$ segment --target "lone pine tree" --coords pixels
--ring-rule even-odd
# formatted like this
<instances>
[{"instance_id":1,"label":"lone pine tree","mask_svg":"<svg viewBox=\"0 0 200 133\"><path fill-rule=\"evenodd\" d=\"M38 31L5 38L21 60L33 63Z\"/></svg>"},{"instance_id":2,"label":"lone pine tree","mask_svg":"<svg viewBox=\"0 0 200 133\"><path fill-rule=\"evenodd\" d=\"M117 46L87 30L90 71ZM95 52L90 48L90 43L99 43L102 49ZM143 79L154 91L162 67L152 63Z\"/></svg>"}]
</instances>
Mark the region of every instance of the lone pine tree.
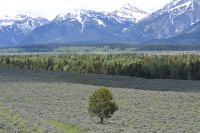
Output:
<instances>
[{"instance_id":1,"label":"lone pine tree","mask_svg":"<svg viewBox=\"0 0 200 133\"><path fill-rule=\"evenodd\" d=\"M104 118L110 118L118 108L118 106L115 102L113 96L113 95L109 90L108 88L101 88L97 90L93 92L94 93L90 96L89 101L88 111L91 116L96 116L100 118L100 122L103 123Z\"/></svg>"}]
</instances>

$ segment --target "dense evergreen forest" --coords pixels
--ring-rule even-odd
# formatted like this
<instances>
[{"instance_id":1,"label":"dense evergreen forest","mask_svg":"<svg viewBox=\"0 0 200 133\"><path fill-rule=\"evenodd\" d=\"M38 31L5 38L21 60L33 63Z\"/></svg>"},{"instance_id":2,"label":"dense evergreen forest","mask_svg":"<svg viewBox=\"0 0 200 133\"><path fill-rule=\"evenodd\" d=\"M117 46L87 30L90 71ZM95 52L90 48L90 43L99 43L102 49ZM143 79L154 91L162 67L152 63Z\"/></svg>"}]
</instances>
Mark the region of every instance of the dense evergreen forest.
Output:
<instances>
[{"instance_id":1,"label":"dense evergreen forest","mask_svg":"<svg viewBox=\"0 0 200 133\"><path fill-rule=\"evenodd\" d=\"M0 68L17 68L26 69L43 70L66 71L81 73L103 74L128 76L141 77L152 79L177 79L190 80L188 79L196 80L200 80L200 56L196 55L158 55L148 56L140 54L119 54L97 55L93 54L87 55L66 54L42 55L39 54L35 55L4 55L0 56Z\"/></svg>"}]
</instances>

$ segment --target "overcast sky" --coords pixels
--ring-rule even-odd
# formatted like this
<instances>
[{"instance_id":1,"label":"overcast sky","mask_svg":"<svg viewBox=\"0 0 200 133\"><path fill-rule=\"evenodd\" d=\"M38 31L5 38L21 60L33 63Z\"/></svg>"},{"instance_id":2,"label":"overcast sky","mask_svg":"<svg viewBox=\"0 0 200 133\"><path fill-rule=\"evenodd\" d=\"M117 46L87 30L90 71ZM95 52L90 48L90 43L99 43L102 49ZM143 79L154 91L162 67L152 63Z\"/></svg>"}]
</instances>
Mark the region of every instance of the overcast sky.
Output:
<instances>
[{"instance_id":1,"label":"overcast sky","mask_svg":"<svg viewBox=\"0 0 200 133\"><path fill-rule=\"evenodd\" d=\"M13 17L14 16L21 13L27 13L32 14L38 16L46 17L47 19L51 20L61 13L67 13L75 9L86 9L98 11L112 11L118 9L127 3L131 3L133 5L137 7L146 9L151 11L155 11L161 8L165 5L174 0L0 0L0 18L1 18L6 15Z\"/></svg>"}]
</instances>

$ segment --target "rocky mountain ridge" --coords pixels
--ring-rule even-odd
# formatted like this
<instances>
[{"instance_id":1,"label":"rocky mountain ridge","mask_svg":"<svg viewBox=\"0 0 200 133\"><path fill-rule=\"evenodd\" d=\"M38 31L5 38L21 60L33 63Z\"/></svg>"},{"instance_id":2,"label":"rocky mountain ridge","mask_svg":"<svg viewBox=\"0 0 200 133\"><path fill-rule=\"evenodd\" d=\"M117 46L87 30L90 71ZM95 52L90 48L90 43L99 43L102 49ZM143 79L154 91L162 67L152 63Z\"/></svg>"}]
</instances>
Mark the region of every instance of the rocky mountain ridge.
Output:
<instances>
[{"instance_id":1,"label":"rocky mountain ridge","mask_svg":"<svg viewBox=\"0 0 200 133\"><path fill-rule=\"evenodd\" d=\"M73 42L92 41L101 39L102 40L106 39L113 38L123 33L129 27L136 23L150 13L141 9L137 8L130 4L125 4L121 9L110 12L99 12L88 10L84 10L80 9L64 14L58 14L50 23L48 20L28 14L20 14L13 18L7 17L0 19L0 45L5 46L33 44L42 43L54 43L52 42L58 43ZM45 24L44 28L39 26L44 26ZM36 29L40 27L42 29Z\"/></svg>"},{"instance_id":2,"label":"rocky mountain ridge","mask_svg":"<svg viewBox=\"0 0 200 133\"><path fill-rule=\"evenodd\" d=\"M0 19L0 45L3 46L22 45L37 44L52 44L59 43L57 44L70 43L72 44L77 43L118 43L141 44L145 44L148 42L155 42L150 40L156 40L156 42L159 42L157 39L161 39L165 40L169 38L174 37L177 39L176 36L183 34L188 34L193 33L192 36L195 37L199 30L200 29L198 24L200 19L200 0L174 0L167 4L162 8L152 13L136 7L130 4L126 4L121 8L117 10L110 12L99 12L90 10L86 10L78 9L71 12L57 15L51 22L43 18L37 17L28 17L28 15L19 15L14 18L4 17L8 19ZM190 37L191 35L187 36Z\"/></svg>"},{"instance_id":3,"label":"rocky mountain ridge","mask_svg":"<svg viewBox=\"0 0 200 133\"><path fill-rule=\"evenodd\" d=\"M17 45L23 38L24 37L30 33L36 28L48 23L50 21L44 18L38 17L32 15L26 14L19 14L13 18L6 16L5 19L0 19L0 46L10 46Z\"/></svg>"},{"instance_id":4,"label":"rocky mountain ridge","mask_svg":"<svg viewBox=\"0 0 200 133\"><path fill-rule=\"evenodd\" d=\"M151 11L147 11L143 9L141 9L132 5L133 4L128 3L126 4L124 4L124 6L118 10L116 10L110 13L111 15L116 16L127 19L127 20L132 21L136 23L139 22L139 21L147 16L152 13Z\"/></svg>"},{"instance_id":5,"label":"rocky mountain ridge","mask_svg":"<svg viewBox=\"0 0 200 133\"><path fill-rule=\"evenodd\" d=\"M150 13L147 12L135 7L130 4L126 4L119 10L117 10L113 12L100 12L89 10L84 10L80 9L67 13L57 15L51 22L46 25L35 30L29 35L21 42L20 41L20 45L29 44L35 44L58 43L96 43L111 42L115 41L115 37L116 38L122 34L131 26ZM129 16L137 16L137 18L133 18ZM124 16L121 15L125 12Z\"/></svg>"},{"instance_id":6,"label":"rocky mountain ridge","mask_svg":"<svg viewBox=\"0 0 200 133\"><path fill-rule=\"evenodd\" d=\"M158 39L164 39L168 38L173 37L179 34L184 30L192 25L196 23L200 20L200 0L175 0L170 3L166 5L161 9L155 12L141 20L137 25L130 28L128 32L129 32L129 37L135 39L141 40Z\"/></svg>"}]
</instances>

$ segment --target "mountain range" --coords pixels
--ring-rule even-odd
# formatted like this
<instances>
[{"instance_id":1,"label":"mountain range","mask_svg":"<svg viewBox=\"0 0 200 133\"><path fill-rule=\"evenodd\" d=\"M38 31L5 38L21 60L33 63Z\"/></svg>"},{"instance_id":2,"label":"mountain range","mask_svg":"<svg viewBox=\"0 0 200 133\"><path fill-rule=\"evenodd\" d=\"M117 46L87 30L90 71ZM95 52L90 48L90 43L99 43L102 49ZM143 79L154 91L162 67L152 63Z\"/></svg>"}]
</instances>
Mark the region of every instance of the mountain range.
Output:
<instances>
[{"instance_id":1,"label":"mountain range","mask_svg":"<svg viewBox=\"0 0 200 133\"><path fill-rule=\"evenodd\" d=\"M121 9L110 12L99 12L88 10L76 10L72 12L65 14L60 14L56 16L54 20L47 24L35 30L20 43L20 45L29 44L37 44L60 43L95 43L114 42L118 42L118 38L130 27L134 25L139 21L146 16L150 14L150 13L141 9L135 7L130 4L125 4Z\"/></svg>"},{"instance_id":2,"label":"mountain range","mask_svg":"<svg viewBox=\"0 0 200 133\"><path fill-rule=\"evenodd\" d=\"M200 0L175 0L170 3L166 5L161 9L157 11L146 17L137 24L137 25L130 28L127 36L136 40L141 43L150 40L155 39L168 40L168 38L174 37L178 35L183 34L186 29L200 21ZM151 41L150 41L150 42L154 43ZM170 41L167 42L170 43ZM191 32L186 32L189 33Z\"/></svg>"},{"instance_id":3,"label":"mountain range","mask_svg":"<svg viewBox=\"0 0 200 133\"><path fill-rule=\"evenodd\" d=\"M68 13L58 15L51 21L47 20L47 19L27 14L20 14L13 18L6 16L0 20L0 46L15 46L19 45L42 44L57 44L100 43L118 43L141 44L199 44L200 39L200 0L175 0L153 13L134 6L128 3L119 9L111 12L100 12L89 10L78 9Z\"/></svg>"},{"instance_id":4,"label":"mountain range","mask_svg":"<svg viewBox=\"0 0 200 133\"><path fill-rule=\"evenodd\" d=\"M17 45L24 37L30 33L35 29L39 27L48 23L50 21L44 18L38 17L28 14L19 14L13 18L6 16L2 19L0 19L0 46L10 46Z\"/></svg>"}]
</instances>

